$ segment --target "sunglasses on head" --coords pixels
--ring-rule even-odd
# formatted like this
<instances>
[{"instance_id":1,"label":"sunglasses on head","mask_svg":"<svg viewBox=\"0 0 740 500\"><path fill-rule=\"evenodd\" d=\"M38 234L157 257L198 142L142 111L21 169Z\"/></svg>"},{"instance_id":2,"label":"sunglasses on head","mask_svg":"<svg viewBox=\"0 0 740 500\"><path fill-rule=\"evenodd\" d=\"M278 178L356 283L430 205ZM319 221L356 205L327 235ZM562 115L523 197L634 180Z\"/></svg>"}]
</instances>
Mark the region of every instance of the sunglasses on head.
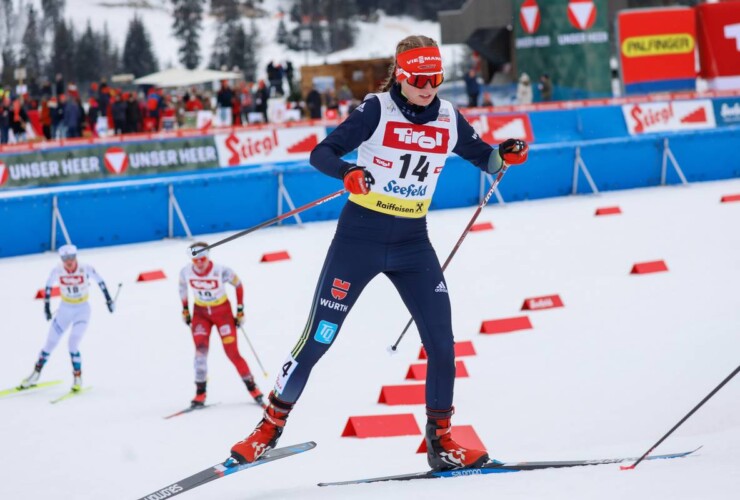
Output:
<instances>
[{"instance_id":1,"label":"sunglasses on head","mask_svg":"<svg viewBox=\"0 0 740 500\"><path fill-rule=\"evenodd\" d=\"M67 256L63 256L61 259L66 262L67 261L71 261L76 259L76 255L69 255Z\"/></svg>"},{"instance_id":2,"label":"sunglasses on head","mask_svg":"<svg viewBox=\"0 0 740 500\"><path fill-rule=\"evenodd\" d=\"M441 73L424 73L416 74L412 73L407 77L406 81L412 86L417 88L422 89L428 84L426 83L430 83L432 88L437 88L443 83L444 79L444 73L440 72Z\"/></svg>"}]
</instances>

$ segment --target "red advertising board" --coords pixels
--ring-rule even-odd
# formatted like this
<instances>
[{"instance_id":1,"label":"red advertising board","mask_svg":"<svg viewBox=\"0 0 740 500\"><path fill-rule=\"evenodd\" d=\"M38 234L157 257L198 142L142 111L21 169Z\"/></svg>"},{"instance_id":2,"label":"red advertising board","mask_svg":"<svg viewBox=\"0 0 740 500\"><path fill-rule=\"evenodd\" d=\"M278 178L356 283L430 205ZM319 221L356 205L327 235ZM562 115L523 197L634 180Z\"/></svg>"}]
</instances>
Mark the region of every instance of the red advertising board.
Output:
<instances>
[{"instance_id":1,"label":"red advertising board","mask_svg":"<svg viewBox=\"0 0 740 500\"><path fill-rule=\"evenodd\" d=\"M527 114L523 113L499 115L479 115L465 114L467 119L483 141L493 145L497 144L509 138L522 139L532 143L534 139L531 123Z\"/></svg>"},{"instance_id":2,"label":"red advertising board","mask_svg":"<svg viewBox=\"0 0 740 500\"><path fill-rule=\"evenodd\" d=\"M618 15L618 29L619 51L622 81L627 93L631 93L685 89L695 89L695 61L696 29L694 12L691 8L681 7L668 7L670 8L640 9L621 11Z\"/></svg>"},{"instance_id":3,"label":"red advertising board","mask_svg":"<svg viewBox=\"0 0 740 500\"><path fill-rule=\"evenodd\" d=\"M626 105L622 106L623 113L628 131L632 135L638 135L648 133L655 133L716 128L716 122L712 101L707 99L698 100L657 102Z\"/></svg>"},{"instance_id":4,"label":"red advertising board","mask_svg":"<svg viewBox=\"0 0 740 500\"><path fill-rule=\"evenodd\" d=\"M710 87L717 89L723 89L740 88L740 1L722 3L702 4L696 7L698 29L699 51L701 66L700 75L710 81Z\"/></svg>"}]
</instances>

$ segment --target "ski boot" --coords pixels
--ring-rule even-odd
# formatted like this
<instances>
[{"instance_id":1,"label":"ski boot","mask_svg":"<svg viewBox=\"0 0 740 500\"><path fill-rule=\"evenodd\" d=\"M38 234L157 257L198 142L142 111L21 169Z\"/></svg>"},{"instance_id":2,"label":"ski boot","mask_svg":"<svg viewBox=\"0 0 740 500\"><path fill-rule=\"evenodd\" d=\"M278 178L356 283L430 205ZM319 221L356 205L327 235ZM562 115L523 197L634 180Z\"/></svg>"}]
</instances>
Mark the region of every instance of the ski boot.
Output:
<instances>
[{"instance_id":1,"label":"ski boot","mask_svg":"<svg viewBox=\"0 0 740 500\"><path fill-rule=\"evenodd\" d=\"M250 374L243 379L250 395L262 408L266 408L266 404L264 402L264 397L262 393L257 386L254 380L254 377Z\"/></svg>"},{"instance_id":2,"label":"ski boot","mask_svg":"<svg viewBox=\"0 0 740 500\"><path fill-rule=\"evenodd\" d=\"M251 463L257 460L265 453L274 448L283 431L288 416L294 405L293 403L284 402L277 398L273 391L269 396L269 402L263 414L263 417L253 432L243 440L235 444L231 449L231 456L240 463Z\"/></svg>"},{"instance_id":3,"label":"ski boot","mask_svg":"<svg viewBox=\"0 0 740 500\"><path fill-rule=\"evenodd\" d=\"M196 394L191 403L191 407L195 408L200 407L204 407L206 399L206 382L196 382Z\"/></svg>"},{"instance_id":4,"label":"ski boot","mask_svg":"<svg viewBox=\"0 0 740 500\"><path fill-rule=\"evenodd\" d=\"M454 412L454 407L449 410L443 411L434 410L427 408L427 420L425 437L427 448L427 459L430 466L433 470L445 470L478 467L489 461L489 455L483 450L466 449L451 438L451 417Z\"/></svg>"},{"instance_id":5,"label":"ski boot","mask_svg":"<svg viewBox=\"0 0 740 500\"><path fill-rule=\"evenodd\" d=\"M19 390L27 389L35 386L40 377L40 371L35 369L29 376L22 381L18 387Z\"/></svg>"},{"instance_id":6,"label":"ski boot","mask_svg":"<svg viewBox=\"0 0 740 500\"><path fill-rule=\"evenodd\" d=\"M77 370L73 372L73 384L71 388L72 393L73 392L79 392L82 388L82 386L81 371Z\"/></svg>"}]
</instances>

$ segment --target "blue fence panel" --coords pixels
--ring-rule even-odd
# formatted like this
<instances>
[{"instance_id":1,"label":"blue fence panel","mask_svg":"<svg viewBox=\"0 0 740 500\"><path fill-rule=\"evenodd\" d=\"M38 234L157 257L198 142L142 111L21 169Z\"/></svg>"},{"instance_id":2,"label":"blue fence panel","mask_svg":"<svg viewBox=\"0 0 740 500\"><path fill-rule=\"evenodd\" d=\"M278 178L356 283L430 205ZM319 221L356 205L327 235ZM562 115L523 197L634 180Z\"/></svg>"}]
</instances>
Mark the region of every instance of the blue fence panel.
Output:
<instances>
[{"instance_id":1,"label":"blue fence panel","mask_svg":"<svg viewBox=\"0 0 740 500\"><path fill-rule=\"evenodd\" d=\"M121 189L114 186L97 189L64 192L58 195L58 205L72 242L81 247L105 246L147 241L161 239L167 236L167 188L165 183L131 185Z\"/></svg>"},{"instance_id":2,"label":"blue fence panel","mask_svg":"<svg viewBox=\"0 0 740 500\"><path fill-rule=\"evenodd\" d=\"M44 195L28 195L30 196L0 198L0 257L43 252L50 249L50 241L52 214L52 197Z\"/></svg>"}]
</instances>

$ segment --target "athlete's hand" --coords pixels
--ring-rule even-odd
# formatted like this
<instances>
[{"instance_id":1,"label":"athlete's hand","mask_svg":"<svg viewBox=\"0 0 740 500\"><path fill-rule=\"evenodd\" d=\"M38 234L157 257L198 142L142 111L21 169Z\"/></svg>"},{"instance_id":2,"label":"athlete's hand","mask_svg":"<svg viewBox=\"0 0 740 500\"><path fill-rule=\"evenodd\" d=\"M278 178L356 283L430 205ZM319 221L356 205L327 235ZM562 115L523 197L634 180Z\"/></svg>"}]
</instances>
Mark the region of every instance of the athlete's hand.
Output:
<instances>
[{"instance_id":1,"label":"athlete's hand","mask_svg":"<svg viewBox=\"0 0 740 500\"><path fill-rule=\"evenodd\" d=\"M191 318L188 306L183 306L182 315L183 320L188 326L191 325Z\"/></svg>"},{"instance_id":2,"label":"athlete's hand","mask_svg":"<svg viewBox=\"0 0 740 500\"><path fill-rule=\"evenodd\" d=\"M370 186L375 184L374 176L365 168L360 166L353 166L346 171L343 177L344 186L351 194L362 195L370 193Z\"/></svg>"},{"instance_id":3,"label":"athlete's hand","mask_svg":"<svg viewBox=\"0 0 740 500\"><path fill-rule=\"evenodd\" d=\"M508 139L499 144L498 152L503 161L510 165L514 165L523 163L527 160L528 152L528 146L525 141L517 139Z\"/></svg>"},{"instance_id":4,"label":"athlete's hand","mask_svg":"<svg viewBox=\"0 0 740 500\"><path fill-rule=\"evenodd\" d=\"M241 326L244 320L244 306L240 303L237 307L237 312L235 318L234 318L236 327L240 327Z\"/></svg>"},{"instance_id":5,"label":"athlete's hand","mask_svg":"<svg viewBox=\"0 0 740 500\"><path fill-rule=\"evenodd\" d=\"M47 299L44 304L44 312L46 320L49 321L52 319L52 316L50 308L50 303Z\"/></svg>"}]
</instances>

